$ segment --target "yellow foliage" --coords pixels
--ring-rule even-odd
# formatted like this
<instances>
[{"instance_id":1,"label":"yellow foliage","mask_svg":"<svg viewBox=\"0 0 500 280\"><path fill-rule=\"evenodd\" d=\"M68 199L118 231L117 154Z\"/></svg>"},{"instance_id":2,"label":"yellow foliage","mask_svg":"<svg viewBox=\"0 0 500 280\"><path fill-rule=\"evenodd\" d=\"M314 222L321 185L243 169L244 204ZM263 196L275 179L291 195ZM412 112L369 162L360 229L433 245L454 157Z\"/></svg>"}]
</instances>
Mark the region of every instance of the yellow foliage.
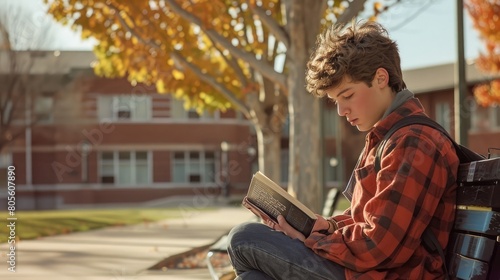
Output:
<instances>
[{"instance_id":1,"label":"yellow foliage","mask_svg":"<svg viewBox=\"0 0 500 280\"><path fill-rule=\"evenodd\" d=\"M48 12L59 22L71 24L73 28L81 29L83 37L93 37L100 43L94 48L98 61L94 68L96 74L111 77L126 77L131 81L156 85L158 92L173 93L176 98L186 100L186 105L207 109L219 109L223 110L232 106L226 97L216 89L225 88L224 94L230 94L235 98L245 98L245 94L249 94L247 85L254 84L254 70L247 63L236 58L219 42L206 33L214 32L228 42L233 43L240 50L256 57L266 63L273 64L279 53L271 33L253 12L251 5L260 5L278 26L285 27L286 23L282 0L237 1L229 0L194 0L188 1L172 0L189 14L190 18L186 18L177 13L169 0L161 1L115 0L43 0L48 6ZM332 15L328 21L332 22L350 5L348 0L327 1L329 6L325 16ZM173 59L173 53L182 59Z\"/></svg>"},{"instance_id":2,"label":"yellow foliage","mask_svg":"<svg viewBox=\"0 0 500 280\"><path fill-rule=\"evenodd\" d=\"M177 80L182 80L184 79L184 75L181 71L174 69L172 72L173 77Z\"/></svg>"},{"instance_id":3,"label":"yellow foliage","mask_svg":"<svg viewBox=\"0 0 500 280\"><path fill-rule=\"evenodd\" d=\"M159 93L163 93L167 92L166 89L164 81L160 79L158 79L156 83L156 88Z\"/></svg>"}]
</instances>

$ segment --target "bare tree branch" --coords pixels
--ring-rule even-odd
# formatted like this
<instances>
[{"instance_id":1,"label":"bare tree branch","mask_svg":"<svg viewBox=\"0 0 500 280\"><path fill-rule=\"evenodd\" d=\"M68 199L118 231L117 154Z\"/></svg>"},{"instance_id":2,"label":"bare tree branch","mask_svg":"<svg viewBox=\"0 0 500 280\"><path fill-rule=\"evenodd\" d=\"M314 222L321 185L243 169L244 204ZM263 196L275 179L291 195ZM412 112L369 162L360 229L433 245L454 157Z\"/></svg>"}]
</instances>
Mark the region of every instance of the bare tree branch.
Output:
<instances>
[{"instance_id":1,"label":"bare tree branch","mask_svg":"<svg viewBox=\"0 0 500 280\"><path fill-rule=\"evenodd\" d=\"M41 85L46 83L45 76L39 79L34 79L33 68L38 58L31 55L38 52L45 53L39 50L51 41L51 26L45 22L32 17L32 13L26 12L20 8L16 9L10 9L8 8L0 11L0 57L1 61L0 86L0 151L10 143L25 133L26 129L34 126L40 122L40 116L33 114L30 116L21 113L32 111L33 107L23 102L29 98L35 103L42 89Z\"/></svg>"}]
</instances>

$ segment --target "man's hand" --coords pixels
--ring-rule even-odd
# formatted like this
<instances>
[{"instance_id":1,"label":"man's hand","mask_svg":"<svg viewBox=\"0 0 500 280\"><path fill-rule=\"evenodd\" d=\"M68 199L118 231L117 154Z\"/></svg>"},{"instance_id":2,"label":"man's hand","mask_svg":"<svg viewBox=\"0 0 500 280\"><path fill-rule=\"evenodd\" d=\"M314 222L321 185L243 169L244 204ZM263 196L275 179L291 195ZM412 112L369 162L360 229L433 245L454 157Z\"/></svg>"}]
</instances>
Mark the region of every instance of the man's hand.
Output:
<instances>
[{"instance_id":1,"label":"man's hand","mask_svg":"<svg viewBox=\"0 0 500 280\"><path fill-rule=\"evenodd\" d=\"M320 215L316 214L317 219L314 225L313 230L314 231L321 231L319 230L329 231L330 234L332 231L333 233L333 229L332 227L326 219ZM331 232L329 230L331 229Z\"/></svg>"},{"instance_id":2,"label":"man's hand","mask_svg":"<svg viewBox=\"0 0 500 280\"><path fill-rule=\"evenodd\" d=\"M291 238L298 239L304 243L305 237L303 234L292 227L286 220L282 215L279 215L277 219L279 224L277 224L273 221L266 222L266 225L273 229L277 231L281 231L282 232ZM317 219L313 227L313 231L322 231L326 233L324 234L329 234L333 232L336 228L333 227L331 223L326 220L325 218L318 214L316 214Z\"/></svg>"},{"instance_id":3,"label":"man's hand","mask_svg":"<svg viewBox=\"0 0 500 280\"><path fill-rule=\"evenodd\" d=\"M279 215L277 219L278 221L278 225L276 225L275 230L277 230L281 231L291 238L295 239L299 239L300 241L304 242L305 238L305 236L300 232L295 229L290 225L288 223L282 215Z\"/></svg>"}]
</instances>

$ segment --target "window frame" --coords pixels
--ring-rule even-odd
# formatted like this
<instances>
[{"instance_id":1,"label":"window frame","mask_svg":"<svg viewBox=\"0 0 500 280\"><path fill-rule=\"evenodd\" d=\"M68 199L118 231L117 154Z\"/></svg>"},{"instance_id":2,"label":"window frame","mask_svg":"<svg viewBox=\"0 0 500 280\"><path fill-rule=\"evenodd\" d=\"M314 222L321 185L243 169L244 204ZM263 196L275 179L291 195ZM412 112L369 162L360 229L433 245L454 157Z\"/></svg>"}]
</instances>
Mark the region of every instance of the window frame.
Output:
<instances>
[{"instance_id":1,"label":"window frame","mask_svg":"<svg viewBox=\"0 0 500 280\"><path fill-rule=\"evenodd\" d=\"M139 186L148 185L152 183L153 176L152 155L151 151L145 150L114 150L112 151L103 151L99 152L98 163L99 172L98 176L100 184L116 186ZM138 171L139 163L146 164L146 182L138 182ZM122 165L128 163L129 170L126 173L130 175L128 182L120 181L121 175L120 171ZM104 165L107 164L111 166L110 170L112 170L112 175L107 175L111 178L112 176L113 180L108 182L103 181L103 174L109 172L104 172ZM137 153L146 153L146 159L137 159ZM128 153L129 157L128 159L120 160L120 154ZM111 154L113 158L104 160L103 157L106 154Z\"/></svg>"},{"instance_id":2,"label":"window frame","mask_svg":"<svg viewBox=\"0 0 500 280\"><path fill-rule=\"evenodd\" d=\"M153 115L152 96L146 95L124 94L120 94L116 95L102 95L98 96L98 120L110 120L116 122L139 122L150 121ZM143 108L141 102L146 102ZM108 106L111 108L106 108L102 106ZM142 116L138 115L141 113L145 115ZM141 112L141 109L145 109L145 111Z\"/></svg>"},{"instance_id":3,"label":"window frame","mask_svg":"<svg viewBox=\"0 0 500 280\"><path fill-rule=\"evenodd\" d=\"M213 183L217 180L216 176L217 168L216 152L209 150L179 150L170 152L171 172L171 182L176 183L202 184L207 183ZM214 173L212 177L210 177L210 173ZM192 157L196 154L197 158ZM178 156L182 154L182 158Z\"/></svg>"}]
</instances>

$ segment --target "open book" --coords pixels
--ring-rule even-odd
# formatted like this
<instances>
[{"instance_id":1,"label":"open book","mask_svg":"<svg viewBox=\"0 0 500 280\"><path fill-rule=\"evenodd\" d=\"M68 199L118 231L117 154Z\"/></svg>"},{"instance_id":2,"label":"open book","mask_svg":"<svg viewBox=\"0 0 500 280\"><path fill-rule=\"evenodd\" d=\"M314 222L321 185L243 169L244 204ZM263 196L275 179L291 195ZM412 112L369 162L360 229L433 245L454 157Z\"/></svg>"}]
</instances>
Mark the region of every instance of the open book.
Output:
<instances>
[{"instance_id":1,"label":"open book","mask_svg":"<svg viewBox=\"0 0 500 280\"><path fill-rule=\"evenodd\" d=\"M315 213L293 197L277 184L260 172L259 170L252 178L247 194L243 200L242 204L251 211L263 220L267 222L271 221L277 224L277 218L280 214L286 219L288 223L307 237L310 234L316 219Z\"/></svg>"}]
</instances>

